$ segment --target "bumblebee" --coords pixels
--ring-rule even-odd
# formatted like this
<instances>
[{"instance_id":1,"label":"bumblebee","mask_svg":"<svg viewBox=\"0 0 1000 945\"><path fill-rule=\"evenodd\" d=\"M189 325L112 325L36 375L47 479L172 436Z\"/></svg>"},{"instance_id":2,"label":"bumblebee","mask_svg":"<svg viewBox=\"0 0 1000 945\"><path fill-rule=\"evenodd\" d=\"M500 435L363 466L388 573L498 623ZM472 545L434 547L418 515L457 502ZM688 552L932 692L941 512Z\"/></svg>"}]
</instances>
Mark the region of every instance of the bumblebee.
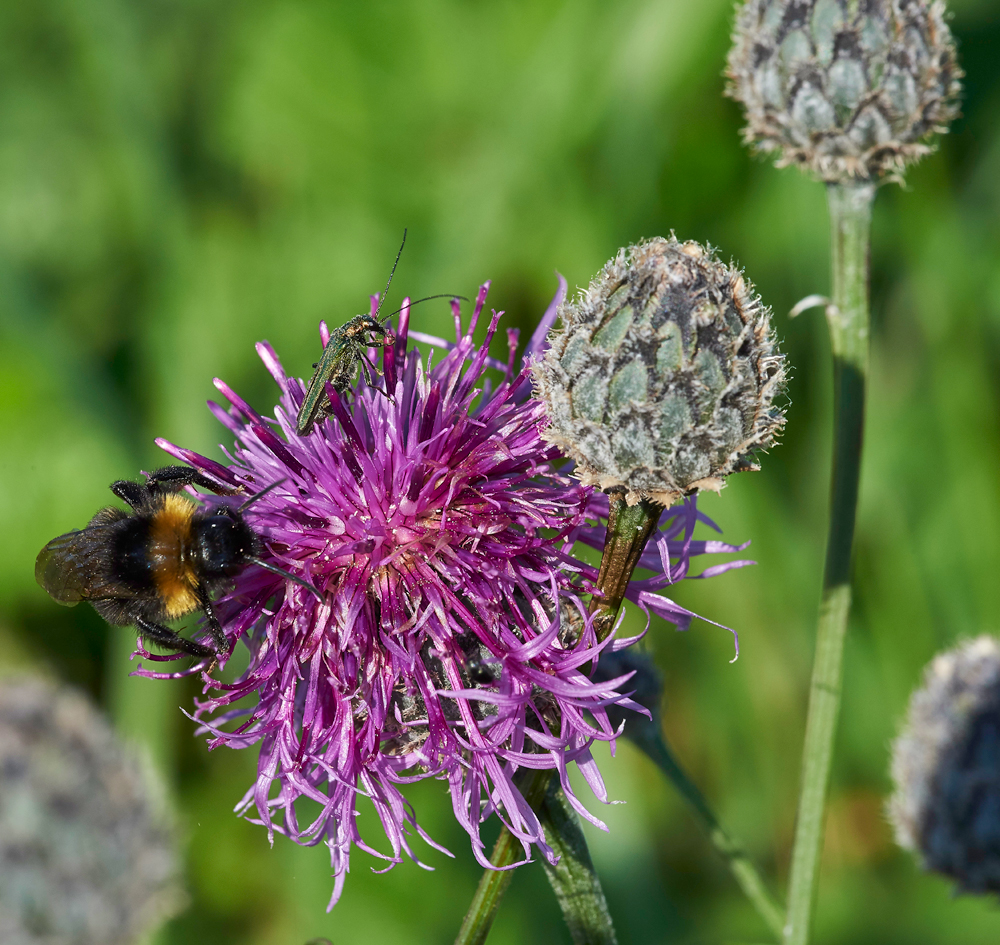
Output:
<instances>
[{"instance_id":1,"label":"bumblebee","mask_svg":"<svg viewBox=\"0 0 1000 945\"><path fill-rule=\"evenodd\" d=\"M38 553L35 578L54 600L69 607L86 600L113 626L134 625L140 636L160 646L202 658L217 658L230 648L213 608L211 596L252 563L302 586L322 600L318 591L300 578L262 560L263 540L244 520L243 511L280 482L264 489L238 508L226 506L204 509L179 490L192 484L221 495L236 495L189 467L171 465L148 475L145 484L120 479L110 486L112 492L130 506L131 512L112 506L98 511L86 528L55 537ZM214 648L185 638L162 625L162 621L177 619L198 610L204 612Z\"/></svg>"}]
</instances>

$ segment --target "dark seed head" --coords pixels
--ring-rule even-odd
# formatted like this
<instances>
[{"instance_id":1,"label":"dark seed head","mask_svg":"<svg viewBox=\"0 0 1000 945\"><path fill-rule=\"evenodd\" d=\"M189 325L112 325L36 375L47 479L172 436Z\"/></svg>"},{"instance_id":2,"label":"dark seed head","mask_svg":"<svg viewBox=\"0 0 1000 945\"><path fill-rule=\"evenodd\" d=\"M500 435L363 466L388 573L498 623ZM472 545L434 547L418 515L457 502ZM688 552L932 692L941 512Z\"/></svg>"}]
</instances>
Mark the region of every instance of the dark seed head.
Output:
<instances>
[{"instance_id":1,"label":"dark seed head","mask_svg":"<svg viewBox=\"0 0 1000 945\"><path fill-rule=\"evenodd\" d=\"M888 808L900 845L918 854L926 868L954 878L962 891L974 893L1000 893L1000 643L991 636L983 636L937 656L926 670L923 686L912 695L905 726L892 747L892 774L896 789Z\"/></svg>"}]
</instances>

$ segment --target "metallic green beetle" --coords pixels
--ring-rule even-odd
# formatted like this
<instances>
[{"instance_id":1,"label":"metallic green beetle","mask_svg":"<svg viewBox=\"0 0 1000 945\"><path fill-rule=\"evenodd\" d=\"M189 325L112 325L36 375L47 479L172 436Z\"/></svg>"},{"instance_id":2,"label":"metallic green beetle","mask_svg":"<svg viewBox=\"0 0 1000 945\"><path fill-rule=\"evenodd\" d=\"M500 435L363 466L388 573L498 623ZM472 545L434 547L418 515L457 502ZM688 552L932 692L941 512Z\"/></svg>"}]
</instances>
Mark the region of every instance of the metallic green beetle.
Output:
<instances>
[{"instance_id":1,"label":"metallic green beetle","mask_svg":"<svg viewBox=\"0 0 1000 945\"><path fill-rule=\"evenodd\" d=\"M368 384L374 387L373 373L380 374L377 367L368 361L366 348L393 342L391 330L371 315L358 315L332 332L308 385L306 395L297 416L297 434L307 436L315 423L332 415L332 408L326 394L326 383L330 384L341 395L351 388L359 366Z\"/></svg>"},{"instance_id":2,"label":"metallic green beetle","mask_svg":"<svg viewBox=\"0 0 1000 945\"><path fill-rule=\"evenodd\" d=\"M373 315L358 315L331 333L319 362L313 365L314 371L308 385L306 395L297 416L296 431L301 436L309 434L316 422L328 418L332 413L332 407L326 393L326 383L330 384L338 393L343 394L352 387L358 368L364 373L366 381L374 390L385 393L375 386L374 377L382 375L376 365L368 360L367 351L369 347L392 344L394 339L391 329L379 321L378 316L395 272L406 240L406 229L384 292ZM428 296L406 304L411 305L439 298L469 301L463 296L450 293Z\"/></svg>"},{"instance_id":3,"label":"metallic green beetle","mask_svg":"<svg viewBox=\"0 0 1000 945\"><path fill-rule=\"evenodd\" d=\"M407 233L406 229L384 292L380 295L375 315L358 315L331 333L320 360L313 366L315 370L309 382L305 398L297 416L296 430L299 436L307 435L317 421L327 418L332 414L332 408L326 394L326 384L330 383L337 392L343 394L352 386L358 367L362 370L369 385L374 386L372 373L380 374L376 366L367 360L367 347L392 343L392 331L378 321L378 316L387 293L404 247Z\"/></svg>"}]
</instances>

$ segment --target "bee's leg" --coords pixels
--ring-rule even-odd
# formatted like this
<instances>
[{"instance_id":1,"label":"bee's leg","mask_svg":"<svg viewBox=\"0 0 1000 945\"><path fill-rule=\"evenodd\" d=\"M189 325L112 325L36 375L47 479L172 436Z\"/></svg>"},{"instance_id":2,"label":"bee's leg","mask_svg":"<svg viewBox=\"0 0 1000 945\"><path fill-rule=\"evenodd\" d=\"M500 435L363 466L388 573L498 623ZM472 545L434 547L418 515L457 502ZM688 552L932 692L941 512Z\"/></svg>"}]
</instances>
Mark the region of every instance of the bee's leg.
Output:
<instances>
[{"instance_id":1,"label":"bee's leg","mask_svg":"<svg viewBox=\"0 0 1000 945\"><path fill-rule=\"evenodd\" d=\"M225 487L210 479L191 467L185 466L169 466L157 470L149 474L147 484L139 487L152 492L176 492L189 485L195 485L219 495L233 495L237 490Z\"/></svg>"},{"instance_id":2,"label":"bee's leg","mask_svg":"<svg viewBox=\"0 0 1000 945\"><path fill-rule=\"evenodd\" d=\"M110 488L113 493L128 504L134 510L138 511L146 504L149 498L149 491L147 485L125 480L118 480L111 484Z\"/></svg>"},{"instance_id":3,"label":"bee's leg","mask_svg":"<svg viewBox=\"0 0 1000 945\"><path fill-rule=\"evenodd\" d=\"M184 638L168 628L148 620L141 616L135 616L135 625L142 637L147 638L164 647L199 657L216 657L215 653L211 648L199 643Z\"/></svg>"},{"instance_id":4,"label":"bee's leg","mask_svg":"<svg viewBox=\"0 0 1000 945\"><path fill-rule=\"evenodd\" d=\"M200 605L205 615L211 637L215 646L215 652L220 655L228 654L231 648L216 615L210 598L204 586L200 585L195 590Z\"/></svg>"},{"instance_id":5,"label":"bee's leg","mask_svg":"<svg viewBox=\"0 0 1000 945\"><path fill-rule=\"evenodd\" d=\"M196 485L217 494L228 495L234 494L239 490L223 487L190 467L179 466L161 468L150 474L146 483L138 483L127 480L119 480L111 484L111 491L138 512L146 506L151 496L161 493L176 492L188 485Z\"/></svg>"}]
</instances>

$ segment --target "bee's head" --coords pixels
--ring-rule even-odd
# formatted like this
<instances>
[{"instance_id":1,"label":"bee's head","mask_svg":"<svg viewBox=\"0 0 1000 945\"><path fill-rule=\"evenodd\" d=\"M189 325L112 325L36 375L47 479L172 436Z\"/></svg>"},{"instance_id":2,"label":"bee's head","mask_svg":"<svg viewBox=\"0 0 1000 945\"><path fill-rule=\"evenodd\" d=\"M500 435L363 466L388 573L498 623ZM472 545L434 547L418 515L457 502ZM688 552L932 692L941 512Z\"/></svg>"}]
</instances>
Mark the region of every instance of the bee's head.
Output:
<instances>
[{"instance_id":1,"label":"bee's head","mask_svg":"<svg viewBox=\"0 0 1000 945\"><path fill-rule=\"evenodd\" d=\"M193 528L196 554L201 572L206 578L235 576L246 566L249 560L257 552L258 540L255 534L239 513L231 509L221 509L196 519Z\"/></svg>"}]
</instances>

